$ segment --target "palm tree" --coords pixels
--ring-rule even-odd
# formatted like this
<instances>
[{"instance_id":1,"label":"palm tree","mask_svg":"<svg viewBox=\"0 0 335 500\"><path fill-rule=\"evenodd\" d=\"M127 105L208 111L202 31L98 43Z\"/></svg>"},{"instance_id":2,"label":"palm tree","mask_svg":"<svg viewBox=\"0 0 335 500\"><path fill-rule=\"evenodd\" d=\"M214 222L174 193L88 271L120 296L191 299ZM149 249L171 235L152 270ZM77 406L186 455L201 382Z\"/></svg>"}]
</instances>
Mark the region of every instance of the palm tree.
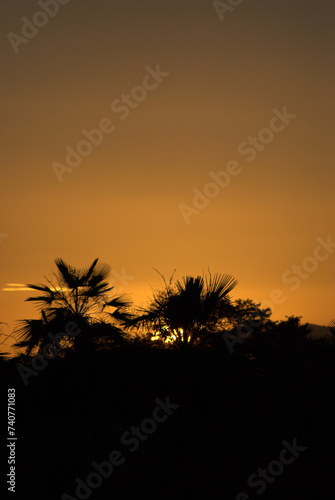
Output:
<instances>
[{"instance_id":1,"label":"palm tree","mask_svg":"<svg viewBox=\"0 0 335 500\"><path fill-rule=\"evenodd\" d=\"M35 302L41 313L41 318L37 320L21 320L16 331L18 341L14 347L26 348L26 354L30 354L37 345L40 352L50 341L48 334L51 330L55 333L64 330L65 322L74 321L80 329L81 333L71 341L82 347L87 347L97 340L99 333L97 325L106 325L102 315L107 315L110 326L103 328L105 337L107 332L113 339L117 336L122 337L123 333L119 327L128 318L127 309L130 304L125 295L112 297L110 293L113 289L107 282L111 267L105 264L98 264L98 258L88 268L78 269L65 263L62 259L56 259L57 273L53 273L53 278L47 279L47 285L36 285L30 284L26 286L43 294L27 298L27 301ZM64 333L64 338L68 337Z\"/></svg>"},{"instance_id":2,"label":"palm tree","mask_svg":"<svg viewBox=\"0 0 335 500\"><path fill-rule=\"evenodd\" d=\"M229 292L236 286L237 281L229 275L225 274L208 275L210 277L190 276L183 277L182 281L177 280L173 287L171 278L168 285L163 277L166 288L153 293L153 297L148 307L138 309L139 315L128 322L129 326L149 328L161 339L166 342L171 342L178 348L185 349L203 341L216 331L221 321L226 317L230 305Z\"/></svg>"},{"instance_id":3,"label":"palm tree","mask_svg":"<svg viewBox=\"0 0 335 500\"><path fill-rule=\"evenodd\" d=\"M7 323L3 322L0 321L0 334L0 338L4 337L2 341L0 342L0 346L6 342L12 335L12 333L10 334L6 334L3 332L3 328L1 325L4 325L9 326ZM5 359L9 354L8 352L0 352L0 357L1 359Z\"/></svg>"}]
</instances>

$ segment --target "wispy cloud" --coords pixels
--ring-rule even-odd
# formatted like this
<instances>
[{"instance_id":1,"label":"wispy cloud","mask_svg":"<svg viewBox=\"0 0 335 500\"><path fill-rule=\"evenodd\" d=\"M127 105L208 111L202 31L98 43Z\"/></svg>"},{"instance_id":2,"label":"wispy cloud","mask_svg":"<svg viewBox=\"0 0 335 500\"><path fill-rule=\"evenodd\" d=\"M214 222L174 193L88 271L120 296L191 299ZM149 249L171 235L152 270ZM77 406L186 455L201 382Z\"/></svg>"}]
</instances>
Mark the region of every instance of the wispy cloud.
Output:
<instances>
[{"instance_id":1,"label":"wispy cloud","mask_svg":"<svg viewBox=\"0 0 335 500\"><path fill-rule=\"evenodd\" d=\"M2 289L2 291L31 291L31 289L24 284L8 283L7 283L5 288Z\"/></svg>"},{"instance_id":2,"label":"wispy cloud","mask_svg":"<svg viewBox=\"0 0 335 500\"><path fill-rule=\"evenodd\" d=\"M9 283L7 283L5 288L2 289L2 291L36 291L25 284ZM70 289L66 287L57 287L49 286L50 290L55 291L59 291L61 290L66 292L71 290Z\"/></svg>"}]
</instances>

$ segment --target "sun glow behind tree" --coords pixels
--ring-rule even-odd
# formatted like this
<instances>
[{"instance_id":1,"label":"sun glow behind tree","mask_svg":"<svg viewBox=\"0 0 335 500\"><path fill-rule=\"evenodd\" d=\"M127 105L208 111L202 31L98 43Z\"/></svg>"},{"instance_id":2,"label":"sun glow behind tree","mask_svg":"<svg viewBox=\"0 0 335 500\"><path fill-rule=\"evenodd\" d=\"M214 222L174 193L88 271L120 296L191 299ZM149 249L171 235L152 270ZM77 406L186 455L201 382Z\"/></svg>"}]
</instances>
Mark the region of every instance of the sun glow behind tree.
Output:
<instances>
[{"instance_id":1,"label":"sun glow behind tree","mask_svg":"<svg viewBox=\"0 0 335 500\"><path fill-rule=\"evenodd\" d=\"M179 348L184 349L203 342L207 336L216 331L220 323L226 318L231 306L228 294L238 283L231 275L213 274L205 277L201 276L193 277L187 276L172 285L173 274L168 284L163 277L165 288L154 292L152 300L147 308L141 308L136 311L140 314L129 322L129 326L146 328L152 332L151 341L161 340L165 343L172 344Z\"/></svg>"}]
</instances>

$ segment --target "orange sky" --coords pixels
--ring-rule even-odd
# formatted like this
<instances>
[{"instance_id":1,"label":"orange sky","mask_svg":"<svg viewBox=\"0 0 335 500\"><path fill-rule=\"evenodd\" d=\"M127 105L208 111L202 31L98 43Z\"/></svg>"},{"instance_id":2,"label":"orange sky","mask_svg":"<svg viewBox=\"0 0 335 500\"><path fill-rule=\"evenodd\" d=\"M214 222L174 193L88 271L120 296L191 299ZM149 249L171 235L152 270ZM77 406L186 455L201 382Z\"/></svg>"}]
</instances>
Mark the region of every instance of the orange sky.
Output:
<instances>
[{"instance_id":1,"label":"orange sky","mask_svg":"<svg viewBox=\"0 0 335 500\"><path fill-rule=\"evenodd\" d=\"M335 316L333 306L334 248L318 249L318 238L335 242L334 221L334 169L332 165L334 120L334 5L333 1L283 0L277 2L244 0L221 20L211 1L149 1L65 0L53 17L35 14L42 9L36 1L16 0L1 2L1 94L3 98L1 127L2 149L0 244L1 267L0 320L13 326L15 320L37 316L24 291L4 291L8 284L38 283L55 268L53 261L57 256L78 267L88 265L97 257L111 265L115 276L124 272L133 277L125 288L139 304L150 294L150 286L162 283L153 266L169 277L175 267L179 276L207 271L229 273L240 281L232 296L266 301L277 294L281 303L273 304L274 320L290 314L302 315L304 321L325 324ZM67 147L89 152L74 169L66 163ZM234 159L235 170L224 187L212 184L211 172L226 176ZM88 138L82 133L100 127L107 131L93 136L98 145L77 144ZM23 18L45 25L30 33ZM68 171L57 177L53 163L63 164ZM285 109L290 118L274 118ZM165 75L152 76L156 69Z\"/></svg>"}]
</instances>

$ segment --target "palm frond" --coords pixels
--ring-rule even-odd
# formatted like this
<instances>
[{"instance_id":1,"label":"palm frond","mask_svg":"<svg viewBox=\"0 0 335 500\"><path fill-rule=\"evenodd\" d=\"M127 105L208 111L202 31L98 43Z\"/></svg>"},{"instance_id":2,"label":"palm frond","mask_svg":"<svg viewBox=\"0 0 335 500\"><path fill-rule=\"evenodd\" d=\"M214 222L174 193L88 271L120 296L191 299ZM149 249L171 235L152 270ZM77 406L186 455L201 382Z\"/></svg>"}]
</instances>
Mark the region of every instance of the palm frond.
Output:
<instances>
[{"instance_id":1,"label":"palm frond","mask_svg":"<svg viewBox=\"0 0 335 500\"><path fill-rule=\"evenodd\" d=\"M94 271L99 259L97 258L96 258L88 269L84 269L83 273L85 276L86 280L89 280L91 277Z\"/></svg>"},{"instance_id":2,"label":"palm frond","mask_svg":"<svg viewBox=\"0 0 335 500\"><path fill-rule=\"evenodd\" d=\"M40 302L44 304L51 304L54 300L55 299L51 296L38 296L36 297L29 297L25 299L25 301L38 302Z\"/></svg>"},{"instance_id":3,"label":"palm frond","mask_svg":"<svg viewBox=\"0 0 335 500\"><path fill-rule=\"evenodd\" d=\"M74 288L79 287L82 281L82 278L75 268L67 264L63 259L58 258L54 260L59 272L60 282L70 288Z\"/></svg>"},{"instance_id":4,"label":"palm frond","mask_svg":"<svg viewBox=\"0 0 335 500\"><path fill-rule=\"evenodd\" d=\"M209 293L219 294L218 295L220 298L228 294L239 282L229 274L219 274L217 273L212 276L210 273L209 279L206 277L206 287Z\"/></svg>"},{"instance_id":5,"label":"palm frond","mask_svg":"<svg viewBox=\"0 0 335 500\"><path fill-rule=\"evenodd\" d=\"M109 265L108 264L98 263L95 268L94 271L87 280L87 284L91 287L93 287L108 279L111 269Z\"/></svg>"},{"instance_id":6,"label":"palm frond","mask_svg":"<svg viewBox=\"0 0 335 500\"><path fill-rule=\"evenodd\" d=\"M48 286L44 285L38 285L28 284L25 286L34 290L41 291L47 293L53 293L53 289L52 291Z\"/></svg>"},{"instance_id":7,"label":"palm frond","mask_svg":"<svg viewBox=\"0 0 335 500\"><path fill-rule=\"evenodd\" d=\"M109 306L119 308L128 308L132 305L132 301L127 294L122 294L124 295L116 296L104 304L107 306Z\"/></svg>"}]
</instances>

